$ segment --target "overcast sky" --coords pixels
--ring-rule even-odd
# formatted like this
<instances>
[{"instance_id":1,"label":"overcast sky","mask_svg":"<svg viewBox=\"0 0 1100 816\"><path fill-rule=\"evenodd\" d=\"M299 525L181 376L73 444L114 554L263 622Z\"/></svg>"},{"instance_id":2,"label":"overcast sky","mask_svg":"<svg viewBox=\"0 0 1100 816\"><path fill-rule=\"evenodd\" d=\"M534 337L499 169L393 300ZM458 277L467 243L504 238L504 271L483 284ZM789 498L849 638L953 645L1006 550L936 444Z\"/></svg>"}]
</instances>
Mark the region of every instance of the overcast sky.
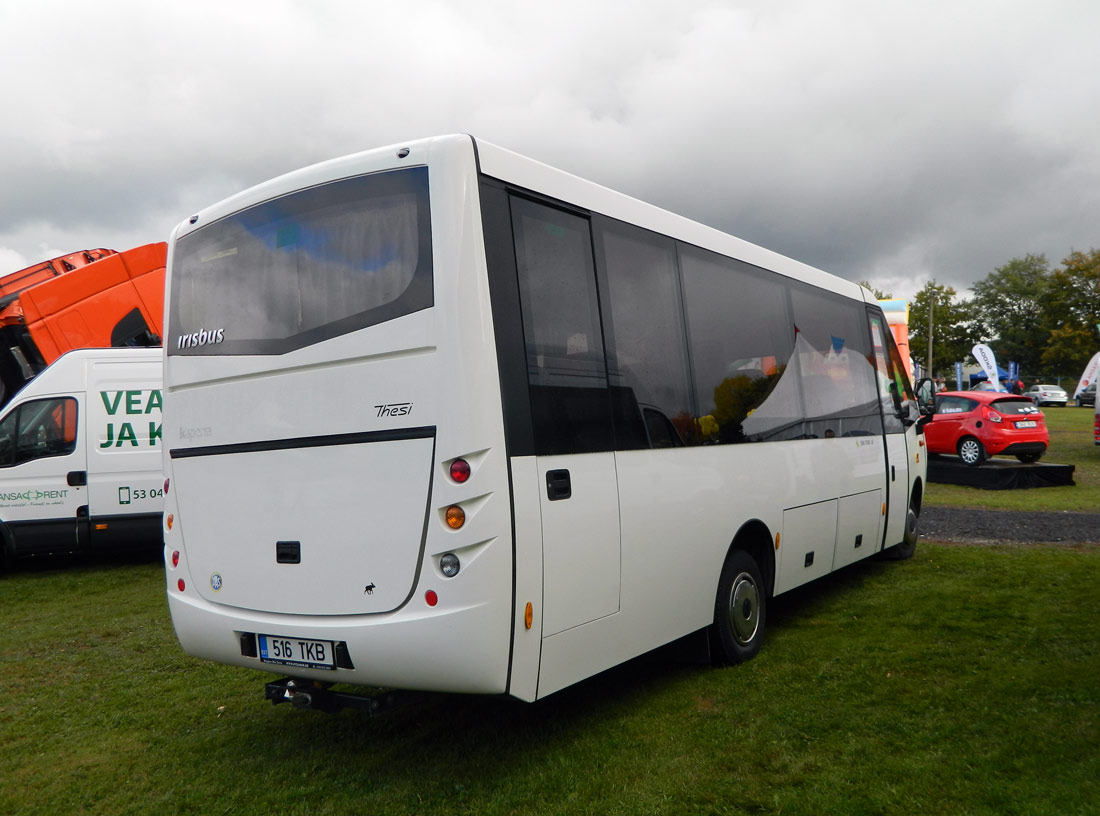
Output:
<instances>
[{"instance_id":1,"label":"overcast sky","mask_svg":"<svg viewBox=\"0 0 1100 816\"><path fill-rule=\"evenodd\" d=\"M202 207L282 172L344 154L429 135L468 132L845 277L867 280L897 296L910 296L931 278L963 290L1015 256L1042 252L1055 264L1071 251L1100 247L1100 1L821 0L576 2L572 0L378 3L367 0L197 0L169 3L152 0L0 0L2 103L0 107L0 275L66 252L101 246L121 250L167 238L174 225Z\"/></svg>"}]
</instances>

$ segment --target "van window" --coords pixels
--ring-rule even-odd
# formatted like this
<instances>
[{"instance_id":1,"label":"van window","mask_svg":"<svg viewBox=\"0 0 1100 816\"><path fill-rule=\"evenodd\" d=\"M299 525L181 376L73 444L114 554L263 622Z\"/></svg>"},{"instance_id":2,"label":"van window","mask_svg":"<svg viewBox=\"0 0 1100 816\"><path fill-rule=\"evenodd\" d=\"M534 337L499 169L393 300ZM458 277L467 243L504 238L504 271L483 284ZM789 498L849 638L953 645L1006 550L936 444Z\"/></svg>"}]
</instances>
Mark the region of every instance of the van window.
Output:
<instances>
[{"instance_id":1,"label":"van window","mask_svg":"<svg viewBox=\"0 0 1100 816\"><path fill-rule=\"evenodd\" d=\"M0 467L9 467L40 458L69 455L76 447L76 433L77 401L70 397L29 401L20 405L0 421Z\"/></svg>"}]
</instances>

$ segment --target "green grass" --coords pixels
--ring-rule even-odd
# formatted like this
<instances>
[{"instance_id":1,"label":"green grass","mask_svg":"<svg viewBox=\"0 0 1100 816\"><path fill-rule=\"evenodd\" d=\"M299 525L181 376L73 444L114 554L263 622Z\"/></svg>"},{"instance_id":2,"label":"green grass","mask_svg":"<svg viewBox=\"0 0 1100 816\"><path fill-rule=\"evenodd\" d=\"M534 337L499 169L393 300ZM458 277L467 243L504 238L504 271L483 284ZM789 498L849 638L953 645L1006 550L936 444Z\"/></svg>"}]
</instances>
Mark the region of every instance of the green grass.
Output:
<instances>
[{"instance_id":1,"label":"green grass","mask_svg":"<svg viewBox=\"0 0 1100 816\"><path fill-rule=\"evenodd\" d=\"M509 699L439 696L375 721L356 711L329 716L265 704L260 690L270 675L195 660L181 653L170 626L159 563L48 564L0 576L0 768L0 814L242 813L320 814L559 814L617 813L796 814L1094 814L1100 786L1100 548L970 548L921 543L916 558L903 564L864 563L775 601L768 641L758 659L737 668L721 670L638 660L529 706ZM1052 442L1049 460L1077 464L1077 486L1010 492L929 484L927 502L1013 509L1096 510L1100 505L1100 450L1091 443L1091 410L1047 410Z\"/></svg>"},{"instance_id":2,"label":"green grass","mask_svg":"<svg viewBox=\"0 0 1100 816\"><path fill-rule=\"evenodd\" d=\"M913 561L864 563L775 601L768 641L757 660L726 670L657 662L633 662L532 705L501 698L437 697L374 721L355 711L332 716L267 705L260 692L269 675L192 660L180 652L168 620L160 565L133 562L24 570L0 577L0 674L5 694L0 704L0 814L223 813L338 814L548 814L633 813L778 814L1095 814L1100 790L1100 556L1098 548L971 548L922 544Z\"/></svg>"},{"instance_id":3,"label":"green grass","mask_svg":"<svg viewBox=\"0 0 1100 816\"><path fill-rule=\"evenodd\" d=\"M1063 408L1048 407L1043 409L1050 437L1050 447L1041 462L1075 465L1074 486L1052 487L1021 490L992 490L935 483L928 484L925 500L926 504L1010 510L1100 512L1100 446L1095 445L1093 434L1094 413L1092 407L1082 408L1070 406ZM1012 461L1012 457L996 457Z\"/></svg>"}]
</instances>

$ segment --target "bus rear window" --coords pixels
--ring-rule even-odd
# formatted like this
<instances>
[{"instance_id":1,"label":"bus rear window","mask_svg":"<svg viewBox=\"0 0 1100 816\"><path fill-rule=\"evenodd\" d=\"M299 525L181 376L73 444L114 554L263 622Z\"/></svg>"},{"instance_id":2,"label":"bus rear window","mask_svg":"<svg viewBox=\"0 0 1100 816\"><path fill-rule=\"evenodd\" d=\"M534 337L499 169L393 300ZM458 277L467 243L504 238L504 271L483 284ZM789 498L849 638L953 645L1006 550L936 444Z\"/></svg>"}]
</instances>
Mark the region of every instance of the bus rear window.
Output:
<instances>
[{"instance_id":1,"label":"bus rear window","mask_svg":"<svg viewBox=\"0 0 1100 816\"><path fill-rule=\"evenodd\" d=\"M220 220L179 239L171 267L171 303L166 341L169 355L222 355L281 354L433 306L432 261L427 167L414 167L351 178L307 189L263 203Z\"/></svg>"}]
</instances>

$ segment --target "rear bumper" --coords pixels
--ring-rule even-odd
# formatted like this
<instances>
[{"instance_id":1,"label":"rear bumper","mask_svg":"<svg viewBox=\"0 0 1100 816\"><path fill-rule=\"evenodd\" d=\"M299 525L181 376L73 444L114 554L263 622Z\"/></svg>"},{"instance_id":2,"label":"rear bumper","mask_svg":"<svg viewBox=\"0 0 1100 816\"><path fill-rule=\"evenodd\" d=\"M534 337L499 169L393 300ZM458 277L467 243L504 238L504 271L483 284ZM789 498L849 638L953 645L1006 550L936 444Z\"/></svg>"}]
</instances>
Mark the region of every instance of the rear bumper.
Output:
<instances>
[{"instance_id":1,"label":"rear bumper","mask_svg":"<svg viewBox=\"0 0 1100 816\"><path fill-rule=\"evenodd\" d=\"M1047 445L1045 442L1016 442L999 451L997 453L1010 455L1025 454L1041 454L1046 451Z\"/></svg>"},{"instance_id":2,"label":"rear bumper","mask_svg":"<svg viewBox=\"0 0 1100 816\"><path fill-rule=\"evenodd\" d=\"M510 611L490 603L456 608L428 607L414 601L394 613L383 615L327 616L279 615L253 612L212 604L190 591L182 593L169 586L168 599L173 624L181 646L190 655L222 663L325 682L400 689L464 693L497 694L507 692ZM307 669L268 663L242 653L242 634L266 634L346 643L353 669Z\"/></svg>"},{"instance_id":3,"label":"rear bumper","mask_svg":"<svg viewBox=\"0 0 1100 816\"><path fill-rule=\"evenodd\" d=\"M990 455L1026 453L1044 453L1048 446L1049 438L1045 428L1037 431L1033 429L1023 430L1004 431L996 434L989 434L981 439Z\"/></svg>"}]
</instances>

